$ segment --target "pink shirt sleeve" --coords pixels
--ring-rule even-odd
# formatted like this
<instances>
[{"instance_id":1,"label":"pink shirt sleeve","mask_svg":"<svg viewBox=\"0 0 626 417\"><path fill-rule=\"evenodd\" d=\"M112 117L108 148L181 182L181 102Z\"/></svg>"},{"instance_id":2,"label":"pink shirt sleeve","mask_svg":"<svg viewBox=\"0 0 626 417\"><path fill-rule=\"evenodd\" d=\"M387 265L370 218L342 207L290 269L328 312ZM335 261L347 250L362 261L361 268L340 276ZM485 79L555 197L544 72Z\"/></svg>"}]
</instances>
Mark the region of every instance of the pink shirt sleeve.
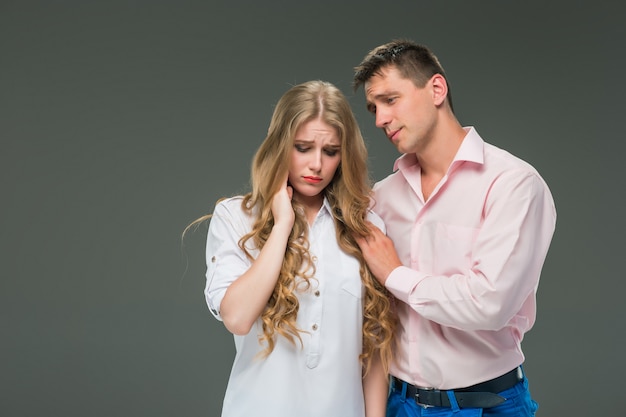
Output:
<instances>
[{"instance_id":1,"label":"pink shirt sleeve","mask_svg":"<svg viewBox=\"0 0 626 417\"><path fill-rule=\"evenodd\" d=\"M520 313L524 314L524 304L532 292L536 290L541 270L554 229L555 213L551 198L547 193L542 179L533 173L522 175L515 170L504 174L494 184L484 204L484 222L474 238L470 236L472 228L464 232L445 224L426 230L416 226L411 234L430 233L437 257L453 259L458 256L459 245L466 244L471 266L465 271L458 271L448 274L428 274L410 266L399 267L389 276L386 285L393 294L425 318L446 326L467 330L499 330ZM453 244L449 244L450 239L457 239ZM451 270L458 269L451 265ZM419 252L413 256L419 257Z\"/></svg>"}]
</instances>

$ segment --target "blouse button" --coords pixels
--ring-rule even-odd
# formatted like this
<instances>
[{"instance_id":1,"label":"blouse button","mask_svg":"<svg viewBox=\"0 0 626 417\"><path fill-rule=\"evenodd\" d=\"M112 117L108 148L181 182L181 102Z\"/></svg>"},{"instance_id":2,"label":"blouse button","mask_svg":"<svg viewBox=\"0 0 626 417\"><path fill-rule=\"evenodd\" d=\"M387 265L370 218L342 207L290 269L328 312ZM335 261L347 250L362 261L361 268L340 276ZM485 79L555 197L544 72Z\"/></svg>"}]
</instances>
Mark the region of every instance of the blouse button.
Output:
<instances>
[{"instance_id":1,"label":"blouse button","mask_svg":"<svg viewBox=\"0 0 626 417\"><path fill-rule=\"evenodd\" d=\"M320 295L320 291L318 290L316 291L315 291L314 295L317 297L321 296Z\"/></svg>"},{"instance_id":2,"label":"blouse button","mask_svg":"<svg viewBox=\"0 0 626 417\"><path fill-rule=\"evenodd\" d=\"M317 324L313 324L312 327L312 328L314 331L318 329L318 325Z\"/></svg>"},{"instance_id":3,"label":"blouse button","mask_svg":"<svg viewBox=\"0 0 626 417\"><path fill-rule=\"evenodd\" d=\"M214 263L216 262L216 257L214 256L211 258L211 262Z\"/></svg>"}]
</instances>

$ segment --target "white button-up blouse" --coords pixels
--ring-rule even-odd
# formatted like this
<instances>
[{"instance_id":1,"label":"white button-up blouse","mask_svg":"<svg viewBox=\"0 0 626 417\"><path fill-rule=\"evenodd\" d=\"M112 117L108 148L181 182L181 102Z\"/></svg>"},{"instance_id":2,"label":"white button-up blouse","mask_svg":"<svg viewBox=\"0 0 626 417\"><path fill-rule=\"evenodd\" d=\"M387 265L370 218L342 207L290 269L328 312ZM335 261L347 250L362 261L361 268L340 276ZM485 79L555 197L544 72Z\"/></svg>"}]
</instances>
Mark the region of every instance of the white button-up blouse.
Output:
<instances>
[{"instance_id":1,"label":"white button-up blouse","mask_svg":"<svg viewBox=\"0 0 626 417\"><path fill-rule=\"evenodd\" d=\"M265 348L258 343L263 329L259 318L248 334L243 336L234 335L236 353L223 404L222 417L256 416L261 417L314 417L327 416L364 417L364 403L362 385L362 370L358 357L362 350L362 300L363 288L360 278L358 261L341 250L336 241L335 228L328 202L325 201L309 231L310 250L316 269L311 289L297 293L300 303L296 326L307 331L301 334L303 347L297 342L295 346L280 335L272 353L266 359L256 355ZM246 271L252 265L238 245L239 239L251 229L253 219L241 210L242 197L232 197L217 204L209 227L206 251L207 266L205 296L211 312L220 321L220 304L229 285ZM371 212L368 219L385 231L382 220ZM251 251L254 258L259 251Z\"/></svg>"}]
</instances>

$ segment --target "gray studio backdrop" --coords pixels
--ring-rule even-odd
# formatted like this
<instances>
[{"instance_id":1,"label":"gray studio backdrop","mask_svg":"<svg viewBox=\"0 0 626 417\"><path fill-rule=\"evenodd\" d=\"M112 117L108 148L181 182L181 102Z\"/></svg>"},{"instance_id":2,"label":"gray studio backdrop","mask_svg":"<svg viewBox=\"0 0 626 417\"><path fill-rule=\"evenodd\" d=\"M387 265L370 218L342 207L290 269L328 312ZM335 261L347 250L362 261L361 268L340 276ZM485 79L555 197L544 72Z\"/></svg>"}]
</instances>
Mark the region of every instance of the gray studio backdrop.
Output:
<instances>
[{"instance_id":1,"label":"gray studio backdrop","mask_svg":"<svg viewBox=\"0 0 626 417\"><path fill-rule=\"evenodd\" d=\"M276 100L291 85L318 77L336 83L349 97L370 148L372 178L379 179L388 174L397 155L364 110L362 91L350 91L352 68L371 47L397 37L407 37L432 46L447 69L459 117L465 125L474 125L487 140L535 164L553 190L559 215L557 229L540 284L538 322L524 342L532 391L540 404L539 416L586 415L618 416L618 407L626 405L621 387L625 370L623 308L624 191L623 136L617 127L623 113L624 31L618 2L509 2L499 1L285 2L151 1L1 1L0 6L0 267L1 325L0 414L4 416L218 416L234 351L231 335L210 314L203 300L205 227L181 241L180 234L188 222L212 210L216 198L246 191L251 156L263 138Z\"/></svg>"}]
</instances>

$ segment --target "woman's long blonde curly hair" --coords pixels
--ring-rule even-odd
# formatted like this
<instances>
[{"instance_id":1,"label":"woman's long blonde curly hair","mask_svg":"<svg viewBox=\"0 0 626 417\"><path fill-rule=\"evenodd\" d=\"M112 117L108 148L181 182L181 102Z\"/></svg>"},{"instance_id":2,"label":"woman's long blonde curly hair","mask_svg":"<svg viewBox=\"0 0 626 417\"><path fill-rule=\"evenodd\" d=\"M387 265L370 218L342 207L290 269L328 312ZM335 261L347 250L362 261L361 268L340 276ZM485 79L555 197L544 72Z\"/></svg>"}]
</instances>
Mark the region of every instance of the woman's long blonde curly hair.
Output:
<instances>
[{"instance_id":1,"label":"woman's long blonde curly hair","mask_svg":"<svg viewBox=\"0 0 626 417\"><path fill-rule=\"evenodd\" d=\"M267 135L253 158L251 173L251 191L243 197L242 209L255 217L251 231L240 239L239 245L249 258L253 259L247 248L251 247L260 250L268 239L274 223L271 207L272 198L277 192L287 174L296 131L306 122L319 118L336 129L341 142L341 161L333 179L324 192L331 207L336 229L336 237L341 250L359 260L361 280L365 288L363 303L363 347L361 357L366 372L378 354L386 371L392 359L393 335L397 321L391 295L372 275L354 238L367 235L366 217L370 203L371 185L367 167L367 150L361 133L348 101L339 89L327 82L315 80L294 86L281 97L274 110ZM274 348L277 334L294 343L301 340L296 322L299 305L297 290L310 286L309 282L315 271L308 248L308 224L297 202L293 201L296 218L288 242L278 281L262 315L263 334L259 342L267 344L263 355L269 355Z\"/></svg>"}]
</instances>

